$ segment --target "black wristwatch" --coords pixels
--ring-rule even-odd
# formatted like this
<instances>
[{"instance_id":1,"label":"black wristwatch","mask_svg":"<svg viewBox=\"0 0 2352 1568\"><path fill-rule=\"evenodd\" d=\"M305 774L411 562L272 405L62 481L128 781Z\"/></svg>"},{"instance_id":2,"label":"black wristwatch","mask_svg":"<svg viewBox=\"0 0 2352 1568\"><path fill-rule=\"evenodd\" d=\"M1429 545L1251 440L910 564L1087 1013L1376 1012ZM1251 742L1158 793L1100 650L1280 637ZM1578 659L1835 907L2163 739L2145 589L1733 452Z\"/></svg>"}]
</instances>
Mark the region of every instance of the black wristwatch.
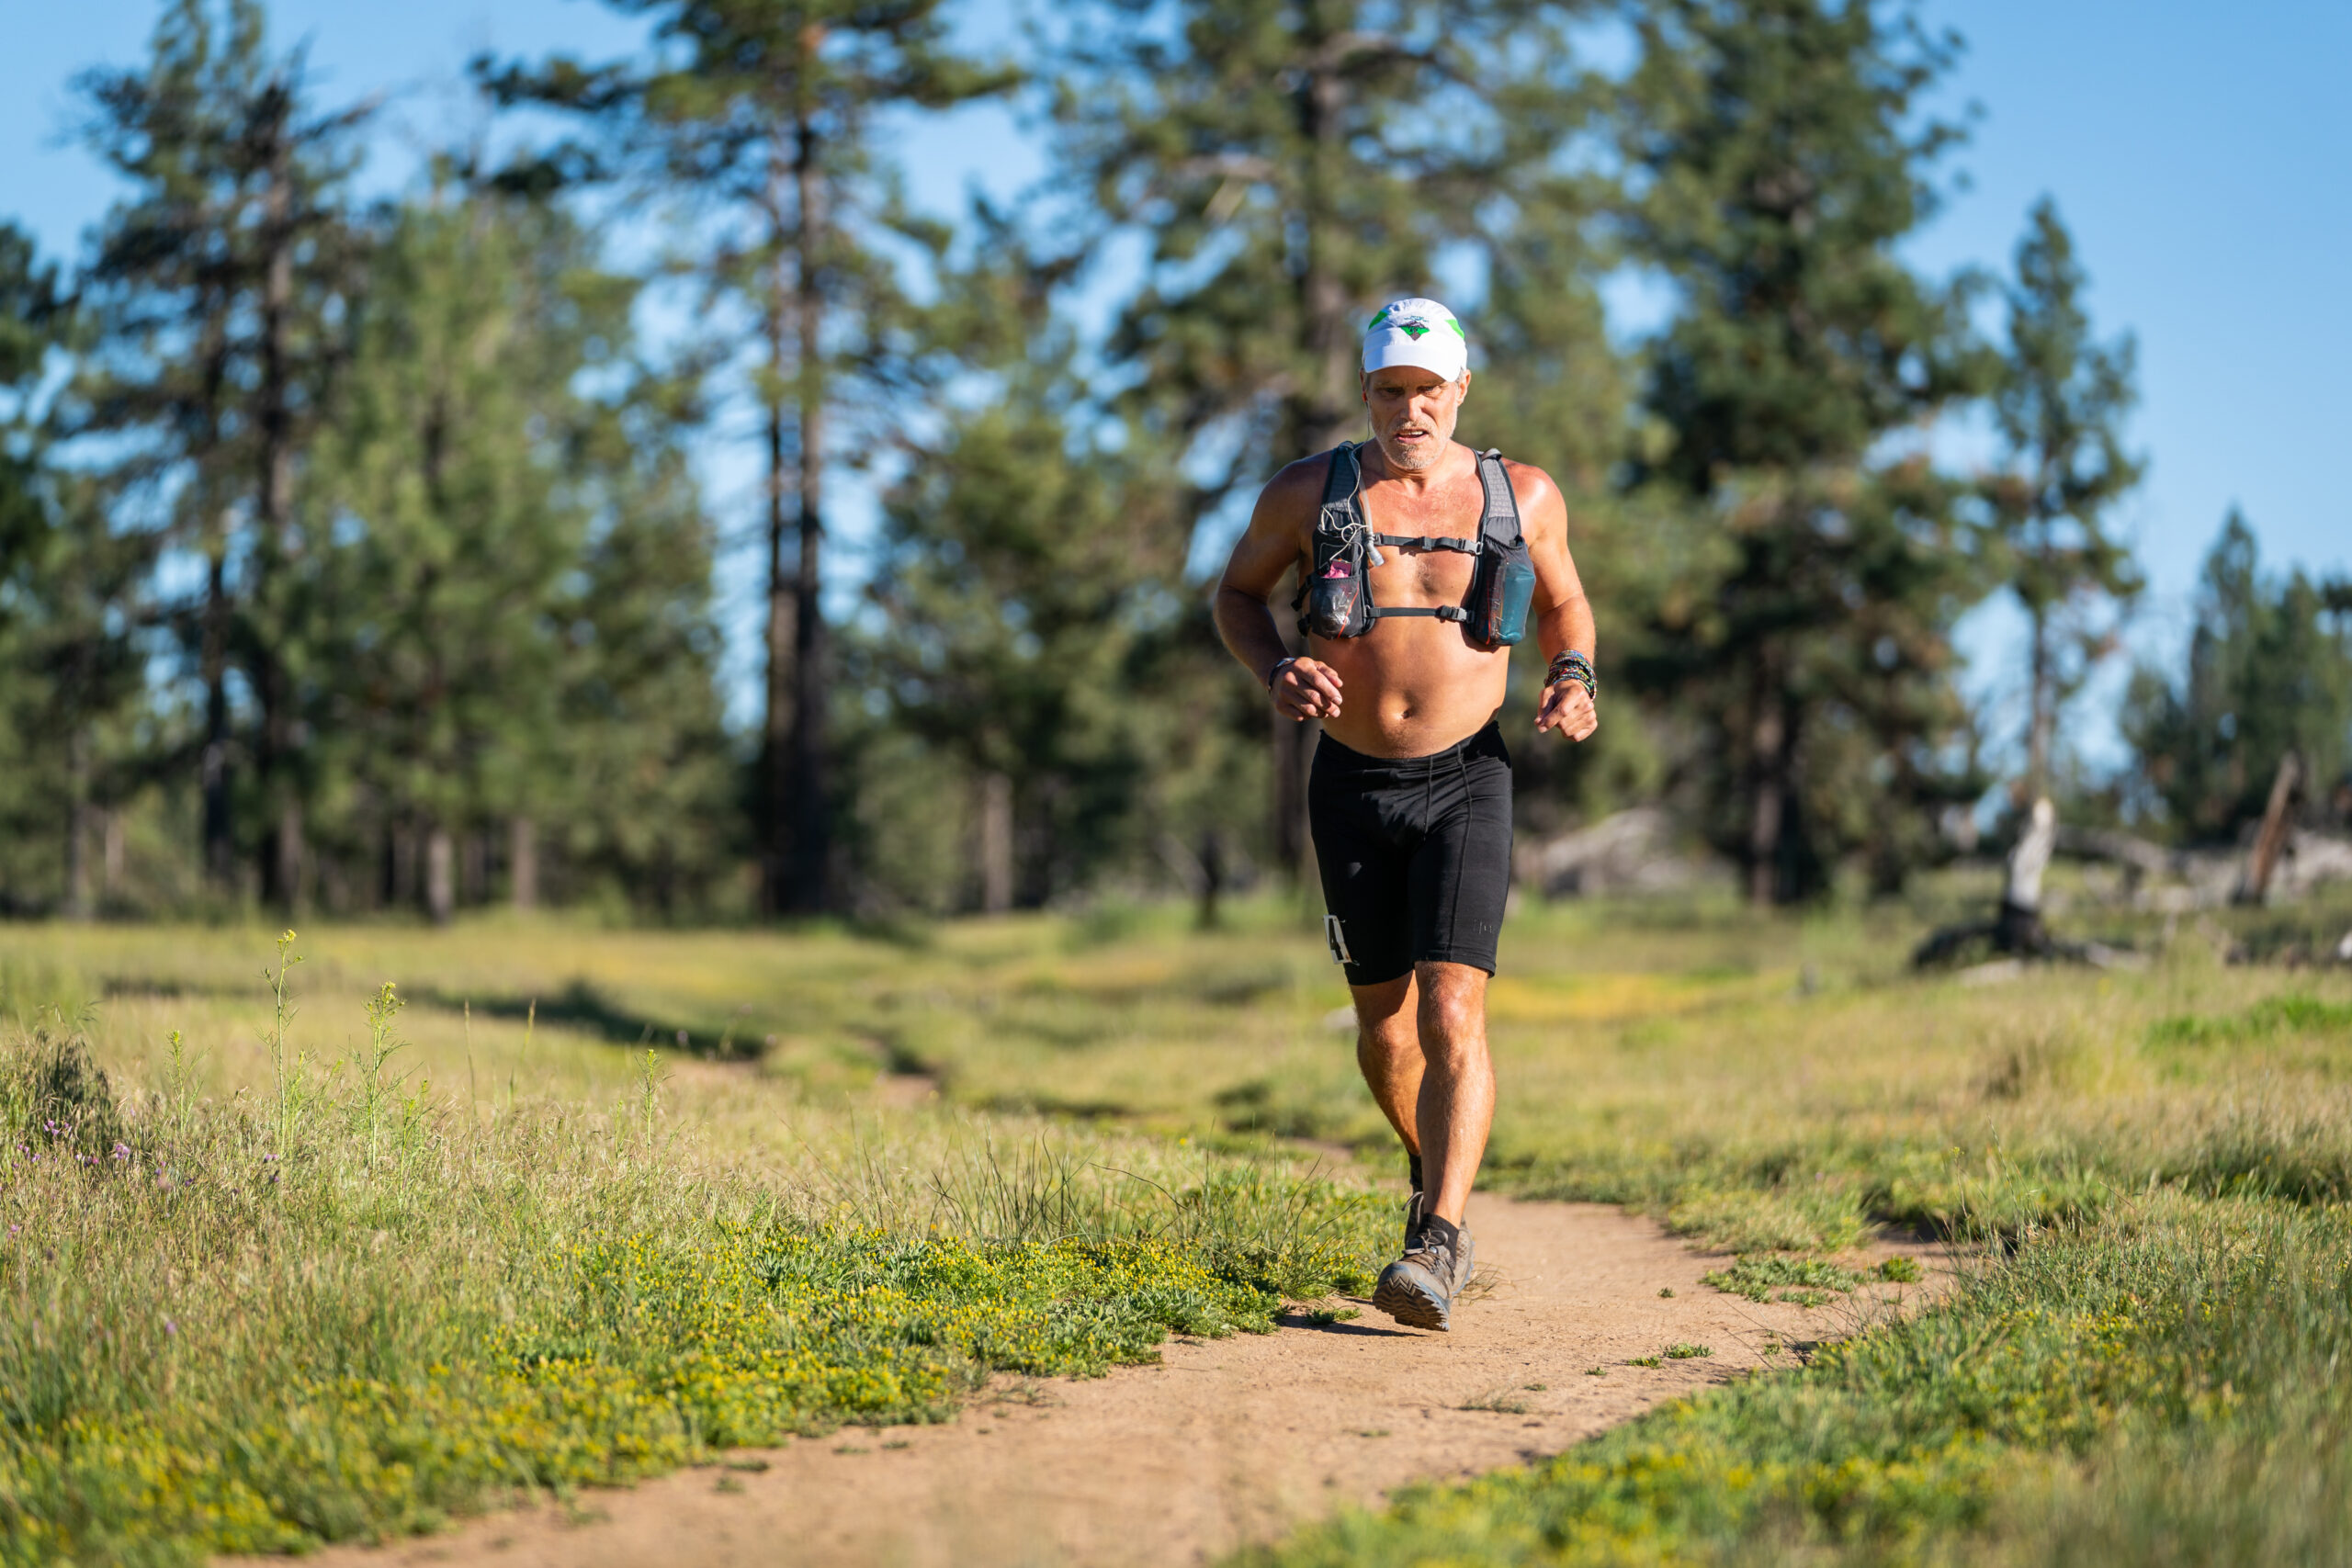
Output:
<instances>
[{"instance_id":1,"label":"black wristwatch","mask_svg":"<svg viewBox=\"0 0 2352 1568\"><path fill-rule=\"evenodd\" d=\"M1275 682L1285 668L1297 661L1300 656L1291 655L1279 660L1271 669L1265 682L1266 687L1271 693Z\"/></svg>"}]
</instances>

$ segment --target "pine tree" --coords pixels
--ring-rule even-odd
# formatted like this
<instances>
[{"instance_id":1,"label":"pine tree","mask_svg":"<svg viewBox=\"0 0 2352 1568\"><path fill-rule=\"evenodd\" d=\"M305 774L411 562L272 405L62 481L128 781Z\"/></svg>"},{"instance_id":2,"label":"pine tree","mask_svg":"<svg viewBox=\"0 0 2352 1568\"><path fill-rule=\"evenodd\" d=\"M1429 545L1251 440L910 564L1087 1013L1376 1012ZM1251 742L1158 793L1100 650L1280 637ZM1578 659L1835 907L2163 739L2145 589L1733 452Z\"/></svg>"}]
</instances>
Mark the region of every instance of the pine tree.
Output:
<instances>
[{"instance_id":1,"label":"pine tree","mask_svg":"<svg viewBox=\"0 0 2352 1568\"><path fill-rule=\"evenodd\" d=\"M377 253L335 441L322 457L320 482L346 525L317 573L324 660L338 671L332 712L322 716L347 808L338 825L345 863L385 865L387 898L413 899L437 921L489 896L489 868L504 844L510 890L531 901L542 834L580 882L611 870L650 906L675 906L708 856L675 852L717 806L710 788L720 764L708 623L707 531L656 385L633 364L635 282L601 269L582 227L546 203L464 189L446 171L427 198L399 209ZM672 733L687 733L707 754L681 757ZM589 380L619 385L605 398L582 395Z\"/></svg>"},{"instance_id":2,"label":"pine tree","mask_svg":"<svg viewBox=\"0 0 2352 1568\"><path fill-rule=\"evenodd\" d=\"M2315 582L2299 569L2280 580L2262 571L2256 536L2233 508L2204 564L2185 668L2177 681L2147 662L2136 669L2124 707L2123 728L2150 795L2140 805L2156 809L2177 835L2190 840L2230 842L2245 824L2261 818L2282 758L2292 752L2298 761L2303 799L2339 812L2352 784L2352 584Z\"/></svg>"},{"instance_id":3,"label":"pine tree","mask_svg":"<svg viewBox=\"0 0 2352 1568\"><path fill-rule=\"evenodd\" d=\"M242 750L254 761L254 803L267 826L257 859L264 898L286 906L298 897L303 854L301 595L282 579L319 523L296 514L300 464L323 419L333 371L342 355L357 249L345 206L353 132L370 107L312 113L300 55L272 57L258 0L173 0L159 22L143 68L87 72L76 84L90 109L85 140L131 187L101 226L84 285L92 303L92 347L67 402L71 435L111 437L110 483L119 507L143 507L160 491L172 496L164 534L205 561L203 595L180 624L206 697L201 770L205 866L219 891L235 887L232 757ZM255 711L241 749L231 698L232 674L243 675Z\"/></svg>"},{"instance_id":4,"label":"pine tree","mask_svg":"<svg viewBox=\"0 0 2352 1568\"><path fill-rule=\"evenodd\" d=\"M139 582L153 558L149 537L112 528L90 481L54 459L53 435L33 399L52 351L72 339L74 317L55 266L40 262L29 238L0 223L0 393L6 393L6 420L0 422L0 840L15 852L0 857L0 908L57 908L84 919L96 910L96 842L100 814L130 782L116 735L141 687Z\"/></svg>"},{"instance_id":5,"label":"pine tree","mask_svg":"<svg viewBox=\"0 0 2352 1568\"><path fill-rule=\"evenodd\" d=\"M2126 607L2143 586L2128 546L2112 534L2111 510L2139 481L2144 464L2124 451L2120 425L2134 401L2132 341L2098 344L2081 298L2086 282L2072 240L2052 202L2037 203L2016 254L2016 280L2010 285L2007 355L1992 408L2010 461L1985 487L2008 558L2009 587L2029 616L2029 714L2025 740L2025 799L2048 795L2057 716L2116 641L2112 617L2099 615L2100 604Z\"/></svg>"},{"instance_id":6,"label":"pine tree","mask_svg":"<svg viewBox=\"0 0 2352 1568\"><path fill-rule=\"evenodd\" d=\"M1173 28L1146 25L1146 0L1116 0L1075 15L1056 96L1066 163L1105 226L1138 227L1145 234L1145 286L1122 314L1107 352L1135 380L1125 410L1153 439L1187 453L1184 504L1174 516L1185 529L1263 482L1274 469L1361 432L1357 354L1363 322L1385 298L1432 288L1434 259L1449 241L1470 240L1514 208L1536 213L1570 197L1554 164L1569 137L1589 124L1590 89L1566 30L1580 6L1497 1L1374 5L1359 0L1189 0L1172 11ZM1308 728L1269 717L1274 746L1273 855L1294 875L1306 863L1304 770Z\"/></svg>"},{"instance_id":7,"label":"pine tree","mask_svg":"<svg viewBox=\"0 0 2352 1568\"><path fill-rule=\"evenodd\" d=\"M1894 253L1932 206L1924 171L1954 133L1917 115L1919 96L1948 63L1951 47L1857 0L1658 0L1638 18L1642 52L1626 94L1624 152L1643 191L1629 218L1636 250L1680 286L1685 306L1654 347L1646 402L1667 437L1637 476L1705 510L1716 535L1703 584L1665 602L1640 678L1677 696L1707 731L1716 840L1743 863L1754 901L1789 901L1821 886L1839 852L1871 843L1882 886L1901 874L1904 846L1939 794L1937 756L1965 716L1949 683L1951 621L1984 586L1973 543L1955 514L1956 491L1911 444L1891 451L1890 438L1924 423L1983 380L1965 322L1963 291L1921 281Z\"/></svg>"},{"instance_id":8,"label":"pine tree","mask_svg":"<svg viewBox=\"0 0 2352 1568\"><path fill-rule=\"evenodd\" d=\"M861 683L883 701L895 730L916 744L888 748L899 766L927 763L969 802L970 875L953 875L947 899L906 884L920 869L898 856L899 898L1002 911L1141 867L1168 839L1185 845L1203 825L1186 809L1218 737L1221 652L1197 632L1182 587L1184 539L1170 515L1179 502L1161 482L1167 458L1130 430L1115 445L1074 365L1073 336L1045 308L1059 269L1034 262L1012 224L985 210L977 215L974 266L952 275L927 323L931 339L961 368L938 437L918 445L887 499L882 547L868 595L879 617L856 646ZM868 837L894 830L869 810Z\"/></svg>"},{"instance_id":9,"label":"pine tree","mask_svg":"<svg viewBox=\"0 0 2352 1568\"><path fill-rule=\"evenodd\" d=\"M595 118L609 147L645 179L685 197L700 252L695 261L713 297L739 300L758 324L756 363L748 369L763 418L766 468L766 705L758 786L765 903L772 911L826 909L835 900L829 842L829 654L821 596L825 476L838 448L855 443L857 420L885 386L903 310L894 263L875 249L879 231L903 224L893 183L872 144L876 116L901 107L940 107L1009 86L1012 73L963 60L949 48L939 0L608 0L617 10L655 19L652 61L591 67L562 57L534 70L481 68L503 98L560 106Z\"/></svg>"}]
</instances>

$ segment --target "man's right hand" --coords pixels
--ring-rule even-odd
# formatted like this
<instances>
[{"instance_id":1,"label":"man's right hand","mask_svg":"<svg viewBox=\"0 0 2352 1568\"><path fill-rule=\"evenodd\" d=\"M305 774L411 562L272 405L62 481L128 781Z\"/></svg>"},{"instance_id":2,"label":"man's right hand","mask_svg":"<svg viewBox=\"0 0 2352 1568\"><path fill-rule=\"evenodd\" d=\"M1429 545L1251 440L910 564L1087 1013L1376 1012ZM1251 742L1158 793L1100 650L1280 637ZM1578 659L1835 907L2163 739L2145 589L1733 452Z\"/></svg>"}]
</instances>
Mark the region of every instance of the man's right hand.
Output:
<instances>
[{"instance_id":1,"label":"man's right hand","mask_svg":"<svg viewBox=\"0 0 2352 1568\"><path fill-rule=\"evenodd\" d=\"M1299 657L1284 664L1272 681L1270 690L1278 711L1299 721L1337 717L1340 711L1342 681L1335 670L1313 659Z\"/></svg>"}]
</instances>

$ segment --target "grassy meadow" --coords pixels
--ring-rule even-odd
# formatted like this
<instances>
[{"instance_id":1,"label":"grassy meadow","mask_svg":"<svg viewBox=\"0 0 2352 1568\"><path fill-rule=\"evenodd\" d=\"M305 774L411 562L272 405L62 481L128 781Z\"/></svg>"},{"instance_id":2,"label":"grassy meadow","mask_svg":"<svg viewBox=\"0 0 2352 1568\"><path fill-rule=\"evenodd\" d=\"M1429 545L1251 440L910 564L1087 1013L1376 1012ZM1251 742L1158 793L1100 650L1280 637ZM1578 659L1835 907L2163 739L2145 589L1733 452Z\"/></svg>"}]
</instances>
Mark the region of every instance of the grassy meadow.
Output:
<instances>
[{"instance_id":1,"label":"grassy meadow","mask_svg":"<svg viewBox=\"0 0 2352 1568\"><path fill-rule=\"evenodd\" d=\"M1340 979L1295 908L1264 901L1201 933L1176 907L859 932L634 932L546 924L303 931L277 1005L277 933L255 928L12 927L0 933L6 1154L0 1260L0 1561L162 1562L413 1530L518 1493L612 1482L842 1423L944 1417L987 1376L1082 1374L1148 1356L1166 1333L1264 1330L1284 1304L1360 1287L1394 1232L1393 1202L1296 1140L1385 1151L1385 1133L1355 1080ZM1658 1412L1550 1462L1322 1525L1260 1555L1265 1562L1779 1561L2324 1561L2352 1522L2352 1426L2330 1394L2352 1322L2352 975L2224 960L2227 947L2288 952L2352 908L2159 922L2082 908L2061 922L2141 948L2144 970L2037 972L2001 985L1907 972L1911 942L1980 888L1950 883L1913 904L1772 920L1702 902L1531 907L1512 918L1490 1012L1502 1094L1487 1186L1627 1204L1739 1258L1721 1287L1804 1301L1854 1336L1791 1370ZM1843 1308L1841 1252L1889 1224L1960 1236L1969 1263L1956 1296L1912 1323L1863 1325Z\"/></svg>"}]
</instances>

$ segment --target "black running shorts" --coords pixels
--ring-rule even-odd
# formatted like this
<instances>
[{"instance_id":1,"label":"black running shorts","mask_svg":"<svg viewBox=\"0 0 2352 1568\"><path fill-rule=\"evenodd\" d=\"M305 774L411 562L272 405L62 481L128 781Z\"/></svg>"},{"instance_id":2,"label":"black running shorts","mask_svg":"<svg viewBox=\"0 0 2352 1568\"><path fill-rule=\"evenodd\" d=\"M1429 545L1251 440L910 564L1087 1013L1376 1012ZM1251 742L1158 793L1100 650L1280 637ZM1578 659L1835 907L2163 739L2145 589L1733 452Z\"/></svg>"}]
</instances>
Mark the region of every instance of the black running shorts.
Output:
<instances>
[{"instance_id":1,"label":"black running shorts","mask_svg":"<svg viewBox=\"0 0 2352 1568\"><path fill-rule=\"evenodd\" d=\"M1395 980L1426 961L1460 963L1494 973L1499 931L1509 890L1512 838L1511 777L1509 755L1496 723L1433 756L1402 759L1370 757L1322 736L1313 761L1308 798L1311 827L1327 907L1327 937L1351 986Z\"/></svg>"}]
</instances>

